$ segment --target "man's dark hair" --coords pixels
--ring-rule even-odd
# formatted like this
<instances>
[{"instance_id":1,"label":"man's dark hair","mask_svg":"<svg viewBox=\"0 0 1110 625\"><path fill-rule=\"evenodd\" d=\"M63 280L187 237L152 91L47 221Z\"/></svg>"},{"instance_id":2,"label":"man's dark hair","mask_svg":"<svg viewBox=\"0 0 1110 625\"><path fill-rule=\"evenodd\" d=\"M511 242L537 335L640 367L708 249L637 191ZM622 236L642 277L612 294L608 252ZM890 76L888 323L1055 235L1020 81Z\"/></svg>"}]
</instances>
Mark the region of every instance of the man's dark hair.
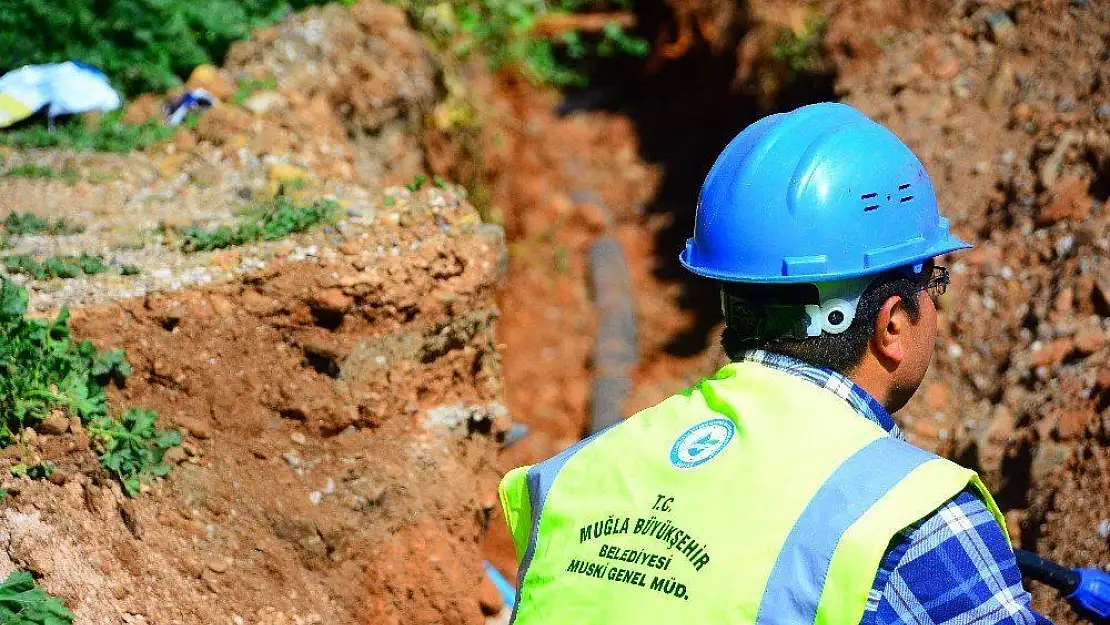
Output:
<instances>
[{"instance_id":1,"label":"man's dark hair","mask_svg":"<svg viewBox=\"0 0 1110 625\"><path fill-rule=\"evenodd\" d=\"M796 358L812 365L823 367L848 376L859 364L873 335L878 314L884 303L892 296L899 296L912 319L916 322L920 313L918 295L929 272L923 272L922 276L915 276L904 271L897 271L880 275L865 290L858 303L855 317L847 330L839 334L823 333L819 336L802 339L790 338L770 338L745 336L732 327L726 327L722 337L722 345L729 358L734 361L740 359L743 351L750 349L760 349ZM774 305L777 314L781 314L785 290L781 287L767 287L756 285L745 285L737 292L737 285L727 284L723 288L740 296L753 310ZM804 285L812 290L799 289L795 291L798 298L789 309L804 317L804 305L813 302L812 285Z\"/></svg>"}]
</instances>

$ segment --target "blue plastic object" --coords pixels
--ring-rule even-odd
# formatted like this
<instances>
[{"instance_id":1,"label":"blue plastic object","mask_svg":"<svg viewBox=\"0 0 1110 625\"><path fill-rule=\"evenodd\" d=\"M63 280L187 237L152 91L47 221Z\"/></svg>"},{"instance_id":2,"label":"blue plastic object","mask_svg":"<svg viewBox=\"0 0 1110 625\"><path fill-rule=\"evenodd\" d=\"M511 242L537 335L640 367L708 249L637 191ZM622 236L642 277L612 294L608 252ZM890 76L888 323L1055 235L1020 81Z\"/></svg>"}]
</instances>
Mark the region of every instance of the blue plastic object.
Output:
<instances>
[{"instance_id":1,"label":"blue plastic object","mask_svg":"<svg viewBox=\"0 0 1110 625\"><path fill-rule=\"evenodd\" d=\"M515 444L525 437L528 433L528 429L526 425L521 423L513 423L505 437L501 445L501 449L506 449Z\"/></svg>"},{"instance_id":2,"label":"blue plastic object","mask_svg":"<svg viewBox=\"0 0 1110 625\"><path fill-rule=\"evenodd\" d=\"M697 275L728 281L759 283L805 283L829 281L874 274L971 246L949 234L949 222L939 214L934 188L919 158L891 132L848 105L823 102L763 118L746 128L724 149L709 172L700 193L694 234L679 257L683 265Z\"/></svg>"},{"instance_id":3,"label":"blue plastic object","mask_svg":"<svg viewBox=\"0 0 1110 625\"><path fill-rule=\"evenodd\" d=\"M515 586L511 583L494 567L487 561L483 561L482 564L487 574L500 594L506 606L510 608L515 607L516 599L516 593Z\"/></svg>"},{"instance_id":4,"label":"blue plastic object","mask_svg":"<svg viewBox=\"0 0 1110 625\"><path fill-rule=\"evenodd\" d=\"M1096 569L1086 568L1078 568L1074 570L1079 576L1079 585L1067 598L1077 610L1093 618L1097 623L1110 622L1110 574Z\"/></svg>"}]
</instances>

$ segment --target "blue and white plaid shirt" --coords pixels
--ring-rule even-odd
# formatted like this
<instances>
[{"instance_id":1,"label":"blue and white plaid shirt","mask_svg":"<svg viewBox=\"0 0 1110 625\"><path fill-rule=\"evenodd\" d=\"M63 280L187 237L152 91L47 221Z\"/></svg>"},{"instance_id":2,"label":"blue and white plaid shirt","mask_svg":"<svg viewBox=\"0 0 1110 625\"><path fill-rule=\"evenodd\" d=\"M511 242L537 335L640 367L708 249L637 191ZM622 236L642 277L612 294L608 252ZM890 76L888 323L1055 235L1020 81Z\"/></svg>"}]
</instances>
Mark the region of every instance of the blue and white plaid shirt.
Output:
<instances>
[{"instance_id":1,"label":"blue and white plaid shirt","mask_svg":"<svg viewBox=\"0 0 1110 625\"><path fill-rule=\"evenodd\" d=\"M1014 554L1001 529L974 489L969 488L954 497L929 516L903 531L893 540L881 563L860 625L1052 625L1049 621L1030 608L1031 596L1024 590ZM886 410L865 391L843 376L789 357L757 350L745 352L743 358L796 376L834 393L849 403L858 414L880 425L893 437L905 438Z\"/></svg>"}]
</instances>

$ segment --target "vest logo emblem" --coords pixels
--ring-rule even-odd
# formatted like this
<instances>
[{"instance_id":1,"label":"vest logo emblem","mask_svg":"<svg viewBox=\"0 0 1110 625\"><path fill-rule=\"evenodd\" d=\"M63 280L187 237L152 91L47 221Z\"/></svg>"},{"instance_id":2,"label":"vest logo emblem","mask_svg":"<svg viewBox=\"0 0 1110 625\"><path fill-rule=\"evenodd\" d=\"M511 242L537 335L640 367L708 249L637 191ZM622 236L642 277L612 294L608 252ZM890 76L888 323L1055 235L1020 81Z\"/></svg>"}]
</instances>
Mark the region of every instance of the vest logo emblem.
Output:
<instances>
[{"instance_id":1,"label":"vest logo emblem","mask_svg":"<svg viewBox=\"0 0 1110 625\"><path fill-rule=\"evenodd\" d=\"M690 469L695 468L711 460L723 450L735 435L735 425L731 420L724 418L715 418L697 424L689 428L677 438L670 451L670 462L678 469Z\"/></svg>"}]
</instances>

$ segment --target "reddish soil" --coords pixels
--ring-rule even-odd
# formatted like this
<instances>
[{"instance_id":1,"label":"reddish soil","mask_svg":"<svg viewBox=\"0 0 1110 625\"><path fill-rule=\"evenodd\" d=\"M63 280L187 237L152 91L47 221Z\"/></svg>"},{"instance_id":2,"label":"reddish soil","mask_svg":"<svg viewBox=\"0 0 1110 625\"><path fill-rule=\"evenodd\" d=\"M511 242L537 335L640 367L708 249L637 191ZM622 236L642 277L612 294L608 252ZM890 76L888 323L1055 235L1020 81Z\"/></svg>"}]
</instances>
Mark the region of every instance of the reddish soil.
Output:
<instances>
[{"instance_id":1,"label":"reddish soil","mask_svg":"<svg viewBox=\"0 0 1110 625\"><path fill-rule=\"evenodd\" d=\"M230 622L238 618L267 623L481 623L479 541L493 505L495 449L509 422L500 402L499 358L493 341L494 299L503 249L500 229L479 224L475 212L456 195L430 190L396 206L398 224L349 229L316 255L300 262L278 261L236 282L75 311L74 332L102 347L125 348L136 373L108 396L111 407L136 406L158 410L163 425L180 427L187 440L168 479L129 500L97 465L79 423L68 433L37 435L31 447L11 447L2 462L13 464L21 454L35 453L59 466L50 481L6 483L13 496L4 517L6 567L21 566L42 576L42 587L65 598L80 623L192 623ZM382 244L400 253L378 253Z\"/></svg>"},{"instance_id":2,"label":"reddish soil","mask_svg":"<svg viewBox=\"0 0 1110 625\"><path fill-rule=\"evenodd\" d=\"M326 252L299 262L283 261L231 282L76 311L75 332L106 348L125 347L136 374L110 394L111 405L152 407L188 436L171 477L126 500L97 464L78 425L0 455L5 467L35 453L59 465L51 481L8 480L11 503L0 519L0 569L28 568L78 613L78 622L476 623L500 607L481 577L481 552L512 578L516 559L495 505L495 480L504 469L548 457L582 437L588 420L594 313L589 297L586 249L601 234L615 235L624 247L635 295L640 356L626 413L652 404L711 371L721 360L715 285L685 276L675 258L691 229L697 189L718 151L743 127L765 114L814 101L843 99L896 130L925 160L956 231L978 247L951 259L954 287L945 300L935 367L915 401L899 416L913 441L978 469L999 496L1016 542L1073 565L1110 566L1110 236L1110 66L1107 49L1110 6L1066 0L801 1L645 0L637 3L637 28L655 44L652 57L601 67L591 90L558 95L510 76L468 70L465 77L482 116L481 128L416 131L445 111L443 74L397 10L366 0L349 12L339 5L298 15L233 52L229 68L236 76L273 75L282 88L260 94L251 110L217 109L176 148L193 154L219 149L256 163L290 159L328 181L405 181L422 166L481 184L483 211L504 216L509 252L503 289L498 287L504 240L456 197L432 192L353 242L337 236ZM531 427L528 438L497 455L508 419L498 400L503 395L513 419ZM812 39L815 58L781 55L785 32ZM1038 587L1037 603L1061 623L1076 622L1064 606Z\"/></svg>"}]
</instances>

